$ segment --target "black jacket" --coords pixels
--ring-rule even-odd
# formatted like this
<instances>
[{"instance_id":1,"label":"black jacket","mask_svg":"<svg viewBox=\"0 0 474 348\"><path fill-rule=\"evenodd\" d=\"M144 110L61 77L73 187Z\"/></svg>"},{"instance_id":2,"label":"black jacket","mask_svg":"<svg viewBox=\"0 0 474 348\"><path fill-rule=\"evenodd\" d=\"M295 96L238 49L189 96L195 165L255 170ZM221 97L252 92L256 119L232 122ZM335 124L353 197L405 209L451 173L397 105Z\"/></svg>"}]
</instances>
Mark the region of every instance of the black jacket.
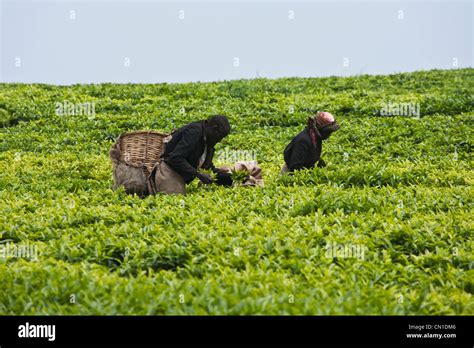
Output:
<instances>
[{"instance_id":1,"label":"black jacket","mask_svg":"<svg viewBox=\"0 0 474 348\"><path fill-rule=\"evenodd\" d=\"M183 177L184 181L187 183L191 182L197 175L197 168L199 164L199 160L203 153L206 146L204 127L204 121L199 121L185 125L172 134L172 138L166 145L165 150L162 156L163 160L174 170ZM208 148L208 153L210 152Z\"/></svg>"},{"instance_id":2,"label":"black jacket","mask_svg":"<svg viewBox=\"0 0 474 348\"><path fill-rule=\"evenodd\" d=\"M304 168L308 169L313 167L320 159L322 147L322 140L321 135L316 132L316 144L313 146L309 132L309 128L307 127L294 138L287 146L284 151L284 159L290 172Z\"/></svg>"}]
</instances>

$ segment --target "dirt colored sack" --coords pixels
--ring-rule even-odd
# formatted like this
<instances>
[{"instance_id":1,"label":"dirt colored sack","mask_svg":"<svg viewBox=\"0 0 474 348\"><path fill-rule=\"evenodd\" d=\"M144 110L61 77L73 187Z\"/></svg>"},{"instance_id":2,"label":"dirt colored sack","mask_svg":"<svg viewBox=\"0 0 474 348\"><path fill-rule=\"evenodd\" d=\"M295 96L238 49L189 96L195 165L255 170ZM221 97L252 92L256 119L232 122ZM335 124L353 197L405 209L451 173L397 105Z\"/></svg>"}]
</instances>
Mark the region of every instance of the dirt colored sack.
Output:
<instances>
[{"instance_id":1,"label":"dirt colored sack","mask_svg":"<svg viewBox=\"0 0 474 348\"><path fill-rule=\"evenodd\" d=\"M185 182L182 176L173 170L168 164L161 160L155 167L151 174L150 181L153 187L152 190L154 195L156 193L177 194L186 194L185 186Z\"/></svg>"},{"instance_id":2,"label":"dirt colored sack","mask_svg":"<svg viewBox=\"0 0 474 348\"><path fill-rule=\"evenodd\" d=\"M222 172L231 173L235 171L245 171L249 173L248 177L240 184L243 186L255 186L264 187L264 182L261 169L257 162L258 161L240 161L231 166L224 166L219 168Z\"/></svg>"},{"instance_id":3,"label":"dirt colored sack","mask_svg":"<svg viewBox=\"0 0 474 348\"><path fill-rule=\"evenodd\" d=\"M258 186L263 187L264 183L262 174L262 170L256 161L241 161L234 164L234 170L241 171L248 171L249 175L247 179L242 184L242 186Z\"/></svg>"},{"instance_id":4,"label":"dirt colored sack","mask_svg":"<svg viewBox=\"0 0 474 348\"><path fill-rule=\"evenodd\" d=\"M142 168L133 167L128 165L124 163L119 163L114 166L113 174L114 180L113 190L117 190L121 186L123 186L127 194L136 194L141 197L147 196L149 192L146 176Z\"/></svg>"}]
</instances>

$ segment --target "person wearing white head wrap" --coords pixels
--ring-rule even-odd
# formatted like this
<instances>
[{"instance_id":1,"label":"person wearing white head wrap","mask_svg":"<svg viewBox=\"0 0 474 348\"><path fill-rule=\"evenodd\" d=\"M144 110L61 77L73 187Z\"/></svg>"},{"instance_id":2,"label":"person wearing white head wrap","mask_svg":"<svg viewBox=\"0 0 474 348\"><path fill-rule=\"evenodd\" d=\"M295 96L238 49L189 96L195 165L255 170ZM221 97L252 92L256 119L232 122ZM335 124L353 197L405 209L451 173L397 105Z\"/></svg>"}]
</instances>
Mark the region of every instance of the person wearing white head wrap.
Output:
<instances>
[{"instance_id":1,"label":"person wearing white head wrap","mask_svg":"<svg viewBox=\"0 0 474 348\"><path fill-rule=\"evenodd\" d=\"M285 164L282 169L282 173L290 172L301 169L309 169L314 167L317 162L320 167L325 166L325 162L321 159L322 141L328 138L334 132L340 128L333 115L328 112L318 112L315 116L308 118L307 127L295 137L292 140L287 146L284 151L284 156Z\"/></svg>"}]
</instances>

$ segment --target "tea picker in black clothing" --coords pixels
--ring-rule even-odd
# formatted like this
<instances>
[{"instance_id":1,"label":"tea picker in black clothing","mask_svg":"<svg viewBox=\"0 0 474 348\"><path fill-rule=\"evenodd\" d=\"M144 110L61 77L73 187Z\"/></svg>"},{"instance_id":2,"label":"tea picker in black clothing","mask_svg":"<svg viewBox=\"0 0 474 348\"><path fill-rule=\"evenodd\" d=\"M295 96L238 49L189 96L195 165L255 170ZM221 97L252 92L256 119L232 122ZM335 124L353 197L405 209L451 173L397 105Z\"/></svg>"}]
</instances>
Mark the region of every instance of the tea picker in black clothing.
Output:
<instances>
[{"instance_id":1,"label":"tea picker in black clothing","mask_svg":"<svg viewBox=\"0 0 474 348\"><path fill-rule=\"evenodd\" d=\"M308 118L307 126L304 130L294 137L292 141L287 145L284 151L284 156L285 164L282 169L281 173L293 172L300 169L309 169L314 167L317 163L319 167L323 167L327 164L321 159L322 144L323 140L328 139L332 133L336 131L340 128L339 124L335 121L334 116L328 112L319 112L316 116Z\"/></svg>"}]
</instances>

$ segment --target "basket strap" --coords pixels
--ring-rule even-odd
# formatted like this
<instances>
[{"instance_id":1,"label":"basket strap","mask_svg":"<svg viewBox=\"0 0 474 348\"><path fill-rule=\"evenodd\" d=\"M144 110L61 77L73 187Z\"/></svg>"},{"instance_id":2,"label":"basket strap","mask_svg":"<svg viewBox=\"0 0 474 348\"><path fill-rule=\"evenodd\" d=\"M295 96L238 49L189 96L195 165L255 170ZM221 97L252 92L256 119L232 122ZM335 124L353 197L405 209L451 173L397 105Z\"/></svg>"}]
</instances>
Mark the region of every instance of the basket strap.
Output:
<instances>
[{"instance_id":1,"label":"basket strap","mask_svg":"<svg viewBox=\"0 0 474 348\"><path fill-rule=\"evenodd\" d=\"M152 131L148 131L146 139L145 151L145 155L143 160L142 163L144 166L145 164L145 162L148 156L147 155L148 145L150 136L149 138L149 136L151 132Z\"/></svg>"},{"instance_id":2,"label":"basket strap","mask_svg":"<svg viewBox=\"0 0 474 348\"><path fill-rule=\"evenodd\" d=\"M155 183L154 177L155 177L158 166L160 162L156 162L151 172L146 178L148 189L150 195L154 195L157 193L157 189Z\"/></svg>"}]
</instances>

